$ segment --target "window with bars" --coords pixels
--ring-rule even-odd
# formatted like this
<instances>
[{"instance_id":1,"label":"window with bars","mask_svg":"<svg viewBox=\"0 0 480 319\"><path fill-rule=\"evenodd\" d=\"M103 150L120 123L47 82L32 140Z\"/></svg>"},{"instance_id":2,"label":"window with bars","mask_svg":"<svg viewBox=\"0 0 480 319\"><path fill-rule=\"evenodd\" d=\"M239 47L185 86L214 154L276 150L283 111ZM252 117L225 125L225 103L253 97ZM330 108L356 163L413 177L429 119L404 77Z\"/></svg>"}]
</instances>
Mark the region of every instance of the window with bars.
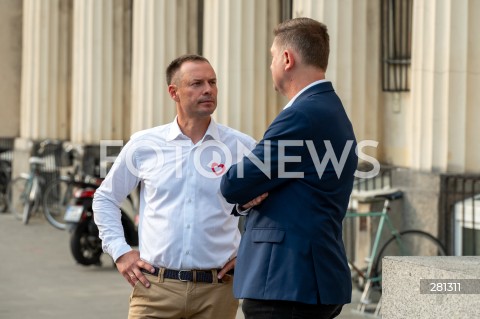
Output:
<instances>
[{"instance_id":1,"label":"window with bars","mask_svg":"<svg viewBox=\"0 0 480 319\"><path fill-rule=\"evenodd\" d=\"M293 18L293 1L291 0L281 0L281 6L280 11L281 21L285 21Z\"/></svg>"},{"instance_id":2,"label":"window with bars","mask_svg":"<svg viewBox=\"0 0 480 319\"><path fill-rule=\"evenodd\" d=\"M412 22L412 5L413 0L381 0L381 43L382 73L382 87L383 91L392 92L402 92L410 90L410 72L411 56Z\"/></svg>"}]
</instances>

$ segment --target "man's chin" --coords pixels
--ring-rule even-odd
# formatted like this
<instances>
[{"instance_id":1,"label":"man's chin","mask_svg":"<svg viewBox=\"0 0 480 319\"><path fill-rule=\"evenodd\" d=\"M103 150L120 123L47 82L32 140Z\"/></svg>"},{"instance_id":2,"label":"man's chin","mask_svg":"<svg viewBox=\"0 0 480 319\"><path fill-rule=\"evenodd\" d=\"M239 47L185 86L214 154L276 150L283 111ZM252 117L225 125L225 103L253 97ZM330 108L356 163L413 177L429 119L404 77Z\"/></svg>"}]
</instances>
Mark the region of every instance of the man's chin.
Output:
<instances>
[{"instance_id":1,"label":"man's chin","mask_svg":"<svg viewBox=\"0 0 480 319\"><path fill-rule=\"evenodd\" d=\"M204 107L200 109L200 113L203 115L209 115L213 114L216 109L216 106L211 106L213 107Z\"/></svg>"},{"instance_id":2,"label":"man's chin","mask_svg":"<svg viewBox=\"0 0 480 319\"><path fill-rule=\"evenodd\" d=\"M205 109L210 109L214 111L216 108L216 104L213 102L201 102L203 103L199 103L200 108Z\"/></svg>"}]
</instances>

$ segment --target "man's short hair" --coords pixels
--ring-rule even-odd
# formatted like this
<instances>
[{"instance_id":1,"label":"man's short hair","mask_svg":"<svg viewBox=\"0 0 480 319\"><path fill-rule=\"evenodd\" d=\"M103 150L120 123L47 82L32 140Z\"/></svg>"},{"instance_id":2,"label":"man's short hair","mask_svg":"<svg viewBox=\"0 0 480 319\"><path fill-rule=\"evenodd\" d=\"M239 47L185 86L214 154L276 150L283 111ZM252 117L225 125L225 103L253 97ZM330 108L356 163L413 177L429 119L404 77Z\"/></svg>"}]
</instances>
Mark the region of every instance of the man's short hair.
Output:
<instances>
[{"instance_id":1,"label":"man's short hair","mask_svg":"<svg viewBox=\"0 0 480 319\"><path fill-rule=\"evenodd\" d=\"M315 66L325 71L327 69L329 53L329 37L326 25L310 18L297 18L281 22L274 30L275 40L281 49L289 47L297 51L305 64Z\"/></svg>"},{"instance_id":2,"label":"man's short hair","mask_svg":"<svg viewBox=\"0 0 480 319\"><path fill-rule=\"evenodd\" d=\"M174 76L181 67L183 63L188 62L194 61L201 62L205 62L210 64L208 60L204 57L199 55L193 54L186 54L188 55L183 55L173 60L169 65L166 70L166 77L167 85L170 85L174 77Z\"/></svg>"}]
</instances>

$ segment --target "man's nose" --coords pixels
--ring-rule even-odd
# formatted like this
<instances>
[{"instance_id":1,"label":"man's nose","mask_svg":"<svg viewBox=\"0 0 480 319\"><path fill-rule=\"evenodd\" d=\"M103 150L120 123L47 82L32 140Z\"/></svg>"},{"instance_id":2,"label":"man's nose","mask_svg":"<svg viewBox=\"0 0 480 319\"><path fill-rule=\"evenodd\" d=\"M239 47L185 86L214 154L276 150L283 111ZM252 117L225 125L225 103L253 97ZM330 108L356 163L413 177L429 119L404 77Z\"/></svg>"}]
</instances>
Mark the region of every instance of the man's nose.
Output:
<instances>
[{"instance_id":1,"label":"man's nose","mask_svg":"<svg viewBox=\"0 0 480 319\"><path fill-rule=\"evenodd\" d=\"M213 90L214 90L214 86L212 84L208 83L207 82L204 88L204 94L212 94Z\"/></svg>"}]
</instances>

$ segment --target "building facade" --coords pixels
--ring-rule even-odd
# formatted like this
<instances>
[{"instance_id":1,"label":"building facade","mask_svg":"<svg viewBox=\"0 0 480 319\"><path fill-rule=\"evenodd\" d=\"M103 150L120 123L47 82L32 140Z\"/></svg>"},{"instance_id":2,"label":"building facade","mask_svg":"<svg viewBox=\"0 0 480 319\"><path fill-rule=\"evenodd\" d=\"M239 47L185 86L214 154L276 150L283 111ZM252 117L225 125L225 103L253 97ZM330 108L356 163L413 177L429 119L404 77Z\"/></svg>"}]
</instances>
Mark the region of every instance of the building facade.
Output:
<instances>
[{"instance_id":1,"label":"building facade","mask_svg":"<svg viewBox=\"0 0 480 319\"><path fill-rule=\"evenodd\" d=\"M0 5L0 47L3 76L0 82L1 97L0 138L14 140L15 156L14 175L26 170L33 145L46 138L72 141L95 151L102 140L127 140L133 132L172 121L175 113L174 104L167 93L164 71L171 59L185 53L200 53L210 60L217 73L219 90L218 108L214 116L218 122L234 127L259 139L268 125L287 102L274 91L269 69L273 27L286 18L305 16L324 22L329 29L331 44L330 59L326 77L332 81L353 123L358 140L377 140L378 146L365 150L385 166L394 167L391 183L406 190L404 202L404 224L436 233L446 241L451 239L444 224L449 223L448 207L443 210L443 177L449 174L480 174L480 71L480 19L480 1L472 0L127 0L1 0Z\"/></svg>"}]
</instances>

